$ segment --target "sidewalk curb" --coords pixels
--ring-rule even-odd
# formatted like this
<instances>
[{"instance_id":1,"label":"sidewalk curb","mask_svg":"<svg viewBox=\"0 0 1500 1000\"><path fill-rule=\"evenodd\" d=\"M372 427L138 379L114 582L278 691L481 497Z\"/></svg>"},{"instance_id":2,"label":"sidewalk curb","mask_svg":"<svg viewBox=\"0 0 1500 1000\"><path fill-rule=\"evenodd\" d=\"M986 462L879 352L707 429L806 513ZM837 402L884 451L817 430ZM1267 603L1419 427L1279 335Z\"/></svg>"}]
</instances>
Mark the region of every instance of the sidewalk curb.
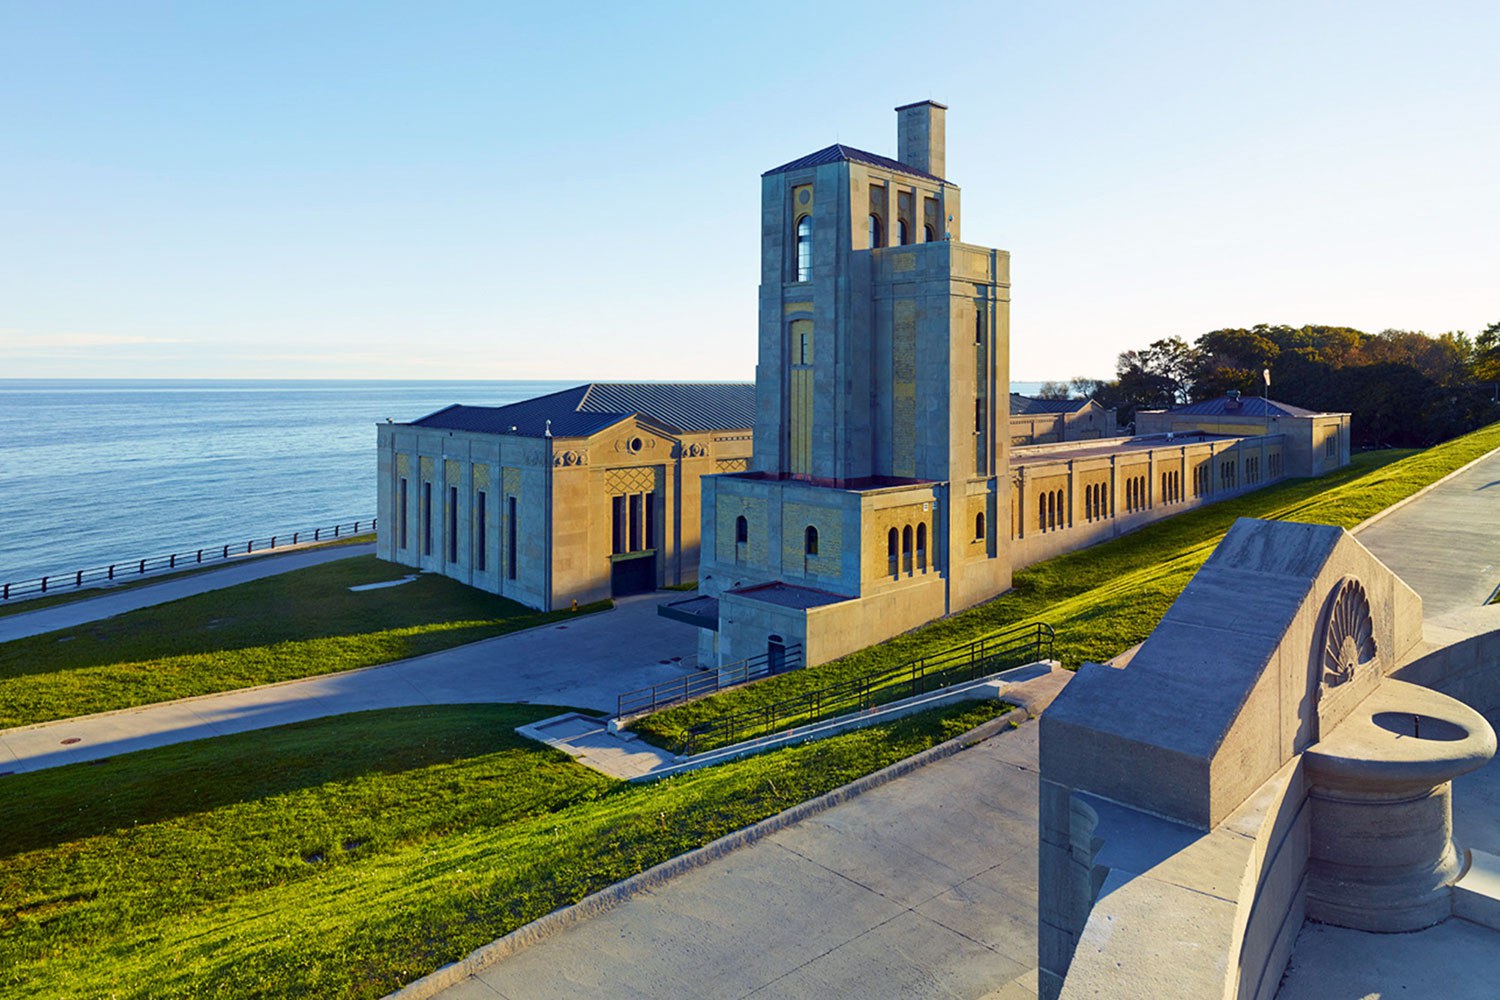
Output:
<instances>
[{"instance_id":1,"label":"sidewalk curb","mask_svg":"<svg viewBox=\"0 0 1500 1000\"><path fill-rule=\"evenodd\" d=\"M1500 453L1500 448L1496 448L1479 456L1412 494L1368 518L1349 530L1349 535L1357 535L1361 531L1423 496L1430 491L1467 471L1482 462Z\"/></svg>"},{"instance_id":2,"label":"sidewalk curb","mask_svg":"<svg viewBox=\"0 0 1500 1000\"><path fill-rule=\"evenodd\" d=\"M557 933L610 910L636 896L743 847L754 844L772 834L927 765L956 754L990 738L1010 730L1016 715L1025 709L1013 709L961 735L776 814L595 892L574 904L559 908L475 950L462 960L440 968L390 994L385 1000L426 1000L501 961Z\"/></svg>"}]
</instances>

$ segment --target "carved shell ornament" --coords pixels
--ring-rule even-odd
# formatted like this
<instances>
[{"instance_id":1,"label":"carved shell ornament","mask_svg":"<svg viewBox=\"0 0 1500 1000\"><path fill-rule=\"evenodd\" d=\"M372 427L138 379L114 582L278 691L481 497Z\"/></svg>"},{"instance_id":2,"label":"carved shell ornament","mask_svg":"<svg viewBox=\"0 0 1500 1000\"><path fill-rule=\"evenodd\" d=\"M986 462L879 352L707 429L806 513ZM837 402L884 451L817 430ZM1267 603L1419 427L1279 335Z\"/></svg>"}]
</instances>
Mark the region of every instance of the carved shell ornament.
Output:
<instances>
[{"instance_id":1,"label":"carved shell ornament","mask_svg":"<svg viewBox=\"0 0 1500 1000\"><path fill-rule=\"evenodd\" d=\"M1348 579L1341 583L1328 615L1324 631L1323 666L1323 684L1328 687L1336 687L1351 680L1357 671L1374 661L1377 651L1369 600L1364 588L1357 580Z\"/></svg>"}]
</instances>

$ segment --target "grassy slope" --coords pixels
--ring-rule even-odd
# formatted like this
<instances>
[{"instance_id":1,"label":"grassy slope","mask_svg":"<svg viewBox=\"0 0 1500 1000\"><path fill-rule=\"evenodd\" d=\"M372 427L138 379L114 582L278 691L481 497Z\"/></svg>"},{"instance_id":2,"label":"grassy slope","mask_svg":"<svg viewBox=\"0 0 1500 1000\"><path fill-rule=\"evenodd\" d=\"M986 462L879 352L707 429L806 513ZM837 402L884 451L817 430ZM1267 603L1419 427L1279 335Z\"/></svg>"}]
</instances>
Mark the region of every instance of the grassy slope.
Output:
<instances>
[{"instance_id":1,"label":"grassy slope","mask_svg":"<svg viewBox=\"0 0 1500 1000\"><path fill-rule=\"evenodd\" d=\"M354 593L349 586L402 578L411 570L362 555L194 596L81 626L0 645L0 729L9 727L367 666L447 648L569 616L569 612L542 613L429 573L401 586Z\"/></svg>"},{"instance_id":2,"label":"grassy slope","mask_svg":"<svg viewBox=\"0 0 1500 1000\"><path fill-rule=\"evenodd\" d=\"M66 581L72 578L62 575L58 577L60 584L55 592L50 591L46 595L15 598L0 603L0 617L29 612L45 608L108 595L183 577L195 573L224 568L288 553L374 542L377 538L373 532L353 536L344 536L335 540L300 546L295 549L264 550L200 566L195 564L183 569L131 578L124 570L129 564L122 564L118 582L108 586L101 586L91 579L83 588L70 589Z\"/></svg>"},{"instance_id":3,"label":"grassy slope","mask_svg":"<svg viewBox=\"0 0 1500 1000\"><path fill-rule=\"evenodd\" d=\"M1421 452L1391 451L1360 454L1349 467L1317 479L1293 480L1158 522L1122 538L1039 563L1015 574L1013 590L990 602L822 666L776 678L647 717L631 727L652 742L674 747L691 725L725 714L758 707L834 682L890 668L1017 623L1042 619L1057 628L1056 656L1067 665L1107 659L1145 638L1237 517L1253 517L1330 524L1349 528L1500 445L1500 424L1496 424Z\"/></svg>"},{"instance_id":4,"label":"grassy slope","mask_svg":"<svg viewBox=\"0 0 1500 1000\"><path fill-rule=\"evenodd\" d=\"M511 727L555 712L543 706L448 706L363 713L127 755L99 765L81 765L0 779L0 993L29 996L379 996L554 908L962 732L995 714L996 704L962 705L648 785L619 784L513 734Z\"/></svg>"}]
</instances>

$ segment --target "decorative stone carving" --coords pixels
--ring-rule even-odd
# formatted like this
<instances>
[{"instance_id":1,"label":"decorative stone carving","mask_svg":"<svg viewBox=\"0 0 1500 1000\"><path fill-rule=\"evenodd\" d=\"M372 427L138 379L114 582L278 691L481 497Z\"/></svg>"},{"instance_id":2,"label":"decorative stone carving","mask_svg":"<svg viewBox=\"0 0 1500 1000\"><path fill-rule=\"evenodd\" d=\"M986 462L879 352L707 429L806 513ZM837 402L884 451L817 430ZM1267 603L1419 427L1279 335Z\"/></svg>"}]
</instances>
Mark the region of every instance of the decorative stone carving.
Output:
<instances>
[{"instance_id":1,"label":"decorative stone carving","mask_svg":"<svg viewBox=\"0 0 1500 1000\"><path fill-rule=\"evenodd\" d=\"M1372 663L1378 654L1369 600L1362 583L1351 577L1341 583L1328 613L1324 628L1322 684L1326 688L1337 687L1354 679L1356 672Z\"/></svg>"},{"instance_id":2,"label":"decorative stone carving","mask_svg":"<svg viewBox=\"0 0 1500 1000\"><path fill-rule=\"evenodd\" d=\"M554 466L568 466L583 465L587 463L587 452L572 450L568 450L554 455Z\"/></svg>"},{"instance_id":3,"label":"decorative stone carving","mask_svg":"<svg viewBox=\"0 0 1500 1000\"><path fill-rule=\"evenodd\" d=\"M690 458L697 458L702 457L707 454L707 448L702 444L694 443L687 446L685 454Z\"/></svg>"}]
</instances>

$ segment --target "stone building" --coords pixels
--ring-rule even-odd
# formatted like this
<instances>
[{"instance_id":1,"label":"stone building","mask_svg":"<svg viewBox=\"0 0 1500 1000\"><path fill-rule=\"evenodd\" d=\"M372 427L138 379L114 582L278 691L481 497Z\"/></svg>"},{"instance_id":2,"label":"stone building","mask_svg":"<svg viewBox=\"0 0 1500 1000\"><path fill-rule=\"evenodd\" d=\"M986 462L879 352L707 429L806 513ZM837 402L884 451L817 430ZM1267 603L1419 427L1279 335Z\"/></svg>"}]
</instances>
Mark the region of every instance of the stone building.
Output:
<instances>
[{"instance_id":1,"label":"stone building","mask_svg":"<svg viewBox=\"0 0 1500 1000\"><path fill-rule=\"evenodd\" d=\"M593 383L504 407L453 405L414 422L378 425L378 556L387 560L444 575L536 608L547 610L693 581L699 563L700 481L704 474L745 470L750 454L755 387L747 384Z\"/></svg>"},{"instance_id":2,"label":"stone building","mask_svg":"<svg viewBox=\"0 0 1500 1000\"><path fill-rule=\"evenodd\" d=\"M1119 436L1116 408L1105 408L1095 400L1083 398L1055 399L1040 399L1012 393L1010 397L1010 431L1012 444L1016 446L1096 439Z\"/></svg>"},{"instance_id":3,"label":"stone building","mask_svg":"<svg viewBox=\"0 0 1500 1000\"><path fill-rule=\"evenodd\" d=\"M1350 414L1317 412L1260 397L1246 397L1234 390L1223 396L1163 411L1136 411L1136 431L1140 434L1172 433L1178 435L1189 433L1247 436L1280 436L1283 441L1288 476L1315 476L1347 464L1350 459Z\"/></svg>"},{"instance_id":4,"label":"stone building","mask_svg":"<svg viewBox=\"0 0 1500 1000\"><path fill-rule=\"evenodd\" d=\"M945 106L926 101L898 108L897 160L837 144L777 167L762 176L762 256L754 450L749 470L703 480L699 595L663 606L661 614L700 628L699 663L720 665L800 646L805 664L821 663L983 601L1009 588L1013 568L1096 543L1184 510L1252 490L1289 475L1311 475L1347 461L1347 415L1313 415L1291 408L1264 421L1178 411L1157 434L1118 439L1113 413L1087 400L1032 408L1009 393L1009 253L960 241L960 190L945 176ZM1312 456L1303 438L1320 448L1336 426L1334 450Z\"/></svg>"}]
</instances>

